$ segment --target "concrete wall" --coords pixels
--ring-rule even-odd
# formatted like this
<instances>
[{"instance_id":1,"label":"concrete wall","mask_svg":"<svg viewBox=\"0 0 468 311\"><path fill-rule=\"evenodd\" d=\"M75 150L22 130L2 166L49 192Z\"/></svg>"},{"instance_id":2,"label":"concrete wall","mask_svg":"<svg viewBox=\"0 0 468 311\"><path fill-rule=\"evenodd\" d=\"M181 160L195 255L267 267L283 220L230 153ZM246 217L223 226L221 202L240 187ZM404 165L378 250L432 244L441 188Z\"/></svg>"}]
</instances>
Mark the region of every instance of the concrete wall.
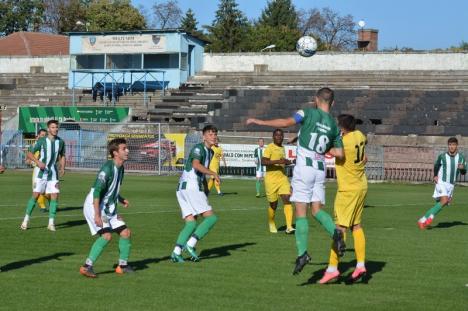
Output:
<instances>
[{"instance_id":1,"label":"concrete wall","mask_svg":"<svg viewBox=\"0 0 468 311\"><path fill-rule=\"evenodd\" d=\"M248 72L254 71L254 64L267 64L269 71L342 71L400 70L468 70L468 53L428 52L416 52L412 53L390 52L363 53L359 52L353 53L335 53L319 52L310 58L303 57L296 53L245 53L217 54L205 53L203 70L210 72L228 72L239 71Z\"/></svg>"},{"instance_id":2,"label":"concrete wall","mask_svg":"<svg viewBox=\"0 0 468 311\"><path fill-rule=\"evenodd\" d=\"M8 57L0 56L0 73L30 73L30 66L42 66L45 73L68 73L69 69L69 65L70 57L67 55L65 56L34 57L25 56L25 57L20 56Z\"/></svg>"}]
</instances>

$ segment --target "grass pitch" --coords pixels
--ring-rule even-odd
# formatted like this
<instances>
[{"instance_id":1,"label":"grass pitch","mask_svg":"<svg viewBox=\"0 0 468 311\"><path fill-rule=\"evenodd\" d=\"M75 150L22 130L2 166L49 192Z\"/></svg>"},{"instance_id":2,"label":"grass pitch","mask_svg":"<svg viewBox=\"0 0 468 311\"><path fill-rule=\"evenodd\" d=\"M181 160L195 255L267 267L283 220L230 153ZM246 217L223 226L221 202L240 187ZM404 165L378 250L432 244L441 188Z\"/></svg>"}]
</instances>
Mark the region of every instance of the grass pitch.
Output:
<instances>
[{"instance_id":1,"label":"grass pitch","mask_svg":"<svg viewBox=\"0 0 468 311\"><path fill-rule=\"evenodd\" d=\"M96 264L97 279L86 279L77 273L94 240L83 217L81 206L96 174L68 173L62 180L56 233L46 231L47 215L35 210L28 230L24 232L19 229L31 190L31 172L8 171L0 177L0 227L1 232L0 267L0 310L92 310L377 310L466 310L468 303L468 241L467 190L462 187L456 188L453 204L441 212L430 230L420 231L415 222L432 204L433 185L370 184L363 220L367 243L367 267L369 274L361 283L349 285L345 280L355 265L352 236L348 234L348 249L339 268L343 277L337 284L323 285L316 284L328 262L330 239L314 220L310 220L309 251L313 261L297 276L292 276L296 253L294 236L268 233L266 219L266 198L256 199L254 180L223 180L224 197L210 196L210 201L220 221L198 246L202 259L199 263L174 264L168 259L183 224L175 196L177 177L133 176L127 173L121 193L132 203L129 209L119 209L133 233L131 263L136 269L136 274L120 276L112 272L118 258L118 239L116 235ZM327 211L331 212L336 186L330 182L327 186ZM278 228L285 224L281 206L276 215Z\"/></svg>"}]
</instances>

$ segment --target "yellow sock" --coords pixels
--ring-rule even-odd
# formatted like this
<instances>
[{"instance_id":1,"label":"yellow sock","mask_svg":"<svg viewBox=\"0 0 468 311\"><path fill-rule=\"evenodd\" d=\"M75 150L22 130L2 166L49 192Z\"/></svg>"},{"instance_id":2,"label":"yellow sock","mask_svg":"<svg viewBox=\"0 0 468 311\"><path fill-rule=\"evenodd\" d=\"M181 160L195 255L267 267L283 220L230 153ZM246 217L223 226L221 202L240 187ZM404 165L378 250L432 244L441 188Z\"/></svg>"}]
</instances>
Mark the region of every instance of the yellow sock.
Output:
<instances>
[{"instance_id":1,"label":"yellow sock","mask_svg":"<svg viewBox=\"0 0 468 311\"><path fill-rule=\"evenodd\" d=\"M46 207L46 199L45 195L40 195L38 198L37 203L41 209L45 209Z\"/></svg>"},{"instance_id":2,"label":"yellow sock","mask_svg":"<svg viewBox=\"0 0 468 311\"><path fill-rule=\"evenodd\" d=\"M210 178L209 177L208 186L208 190L212 190L210 189L212 188L214 183L214 179Z\"/></svg>"},{"instance_id":3,"label":"yellow sock","mask_svg":"<svg viewBox=\"0 0 468 311\"><path fill-rule=\"evenodd\" d=\"M220 184L218 182L214 182L215 187L217 191L217 193L220 193L221 192L220 188Z\"/></svg>"},{"instance_id":4,"label":"yellow sock","mask_svg":"<svg viewBox=\"0 0 468 311\"><path fill-rule=\"evenodd\" d=\"M293 215L293 209L291 204L285 204L284 207L284 212L286 223L287 229L292 229Z\"/></svg>"},{"instance_id":5,"label":"yellow sock","mask_svg":"<svg viewBox=\"0 0 468 311\"><path fill-rule=\"evenodd\" d=\"M357 263L364 263L365 261L365 237L362 227L358 229L353 231L354 245Z\"/></svg>"},{"instance_id":6,"label":"yellow sock","mask_svg":"<svg viewBox=\"0 0 468 311\"><path fill-rule=\"evenodd\" d=\"M273 208L269 207L268 208L268 220L270 231L271 232L277 232L275 221L275 212L276 212Z\"/></svg>"},{"instance_id":7,"label":"yellow sock","mask_svg":"<svg viewBox=\"0 0 468 311\"><path fill-rule=\"evenodd\" d=\"M339 259L338 255L335 250L333 246L334 246L334 243L332 241L332 245L330 253L329 263L329 267L338 267ZM343 240L346 241L346 232L343 232Z\"/></svg>"}]
</instances>

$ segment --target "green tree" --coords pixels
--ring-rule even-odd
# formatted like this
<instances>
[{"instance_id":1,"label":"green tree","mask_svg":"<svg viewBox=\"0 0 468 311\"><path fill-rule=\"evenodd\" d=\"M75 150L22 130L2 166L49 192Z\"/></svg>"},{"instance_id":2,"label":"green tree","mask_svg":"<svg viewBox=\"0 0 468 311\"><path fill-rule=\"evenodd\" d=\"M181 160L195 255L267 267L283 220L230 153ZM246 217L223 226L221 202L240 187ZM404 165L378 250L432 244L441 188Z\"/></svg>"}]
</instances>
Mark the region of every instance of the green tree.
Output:
<instances>
[{"instance_id":1,"label":"green tree","mask_svg":"<svg viewBox=\"0 0 468 311\"><path fill-rule=\"evenodd\" d=\"M85 26L76 25L78 21L85 23L86 19L87 5L81 0L44 0L43 2L45 6L44 20L44 30L56 33L85 30Z\"/></svg>"},{"instance_id":2,"label":"green tree","mask_svg":"<svg viewBox=\"0 0 468 311\"><path fill-rule=\"evenodd\" d=\"M191 33L197 31L197 25L198 23L196 19L193 11L189 8L186 13L181 22L181 28L185 30L186 32L190 32Z\"/></svg>"},{"instance_id":3,"label":"green tree","mask_svg":"<svg viewBox=\"0 0 468 311\"><path fill-rule=\"evenodd\" d=\"M296 42L300 37L301 35L299 30L292 30L286 26L279 26L275 27L267 25L256 25L250 29L246 42L245 50L253 52L257 52L270 45L275 44L274 51L294 51Z\"/></svg>"},{"instance_id":4,"label":"green tree","mask_svg":"<svg viewBox=\"0 0 468 311\"><path fill-rule=\"evenodd\" d=\"M86 15L86 19L84 22L89 23L89 31L107 31L130 30L139 30L147 28L144 16L139 11L139 10L132 5L129 0L97 0L89 5Z\"/></svg>"},{"instance_id":5,"label":"green tree","mask_svg":"<svg viewBox=\"0 0 468 311\"><path fill-rule=\"evenodd\" d=\"M238 9L238 5L235 0L220 0L215 19L211 26L205 26L208 30L208 39L212 42L205 48L214 52L237 52L243 49L243 45L245 45L245 41L249 27L249 23L243 12Z\"/></svg>"},{"instance_id":6,"label":"green tree","mask_svg":"<svg viewBox=\"0 0 468 311\"><path fill-rule=\"evenodd\" d=\"M460 46L453 46L449 48L449 50L454 51L468 51L468 42L463 41L458 45Z\"/></svg>"},{"instance_id":7,"label":"green tree","mask_svg":"<svg viewBox=\"0 0 468 311\"><path fill-rule=\"evenodd\" d=\"M0 34L7 35L19 31L39 31L43 23L44 3L40 0L2 0L0 3Z\"/></svg>"},{"instance_id":8,"label":"green tree","mask_svg":"<svg viewBox=\"0 0 468 311\"><path fill-rule=\"evenodd\" d=\"M274 27L285 26L290 29L294 30L298 29L298 15L293 4L292 4L291 0L273 0L268 3L266 8L262 12L262 14L258 22L259 25L266 26L266 25Z\"/></svg>"}]
</instances>

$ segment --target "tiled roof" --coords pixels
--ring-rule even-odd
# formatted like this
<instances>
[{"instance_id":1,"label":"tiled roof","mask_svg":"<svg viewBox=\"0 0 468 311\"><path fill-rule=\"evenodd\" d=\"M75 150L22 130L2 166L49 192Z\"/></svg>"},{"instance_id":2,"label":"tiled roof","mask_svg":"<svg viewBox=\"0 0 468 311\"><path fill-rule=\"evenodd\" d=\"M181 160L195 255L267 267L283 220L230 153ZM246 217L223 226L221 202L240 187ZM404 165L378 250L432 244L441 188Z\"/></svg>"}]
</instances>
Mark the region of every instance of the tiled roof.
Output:
<instances>
[{"instance_id":1,"label":"tiled roof","mask_svg":"<svg viewBox=\"0 0 468 311\"><path fill-rule=\"evenodd\" d=\"M69 55L69 37L67 36L37 32L16 32L0 39L0 55L5 56L5 55L18 56L37 56L60 55Z\"/></svg>"}]
</instances>

